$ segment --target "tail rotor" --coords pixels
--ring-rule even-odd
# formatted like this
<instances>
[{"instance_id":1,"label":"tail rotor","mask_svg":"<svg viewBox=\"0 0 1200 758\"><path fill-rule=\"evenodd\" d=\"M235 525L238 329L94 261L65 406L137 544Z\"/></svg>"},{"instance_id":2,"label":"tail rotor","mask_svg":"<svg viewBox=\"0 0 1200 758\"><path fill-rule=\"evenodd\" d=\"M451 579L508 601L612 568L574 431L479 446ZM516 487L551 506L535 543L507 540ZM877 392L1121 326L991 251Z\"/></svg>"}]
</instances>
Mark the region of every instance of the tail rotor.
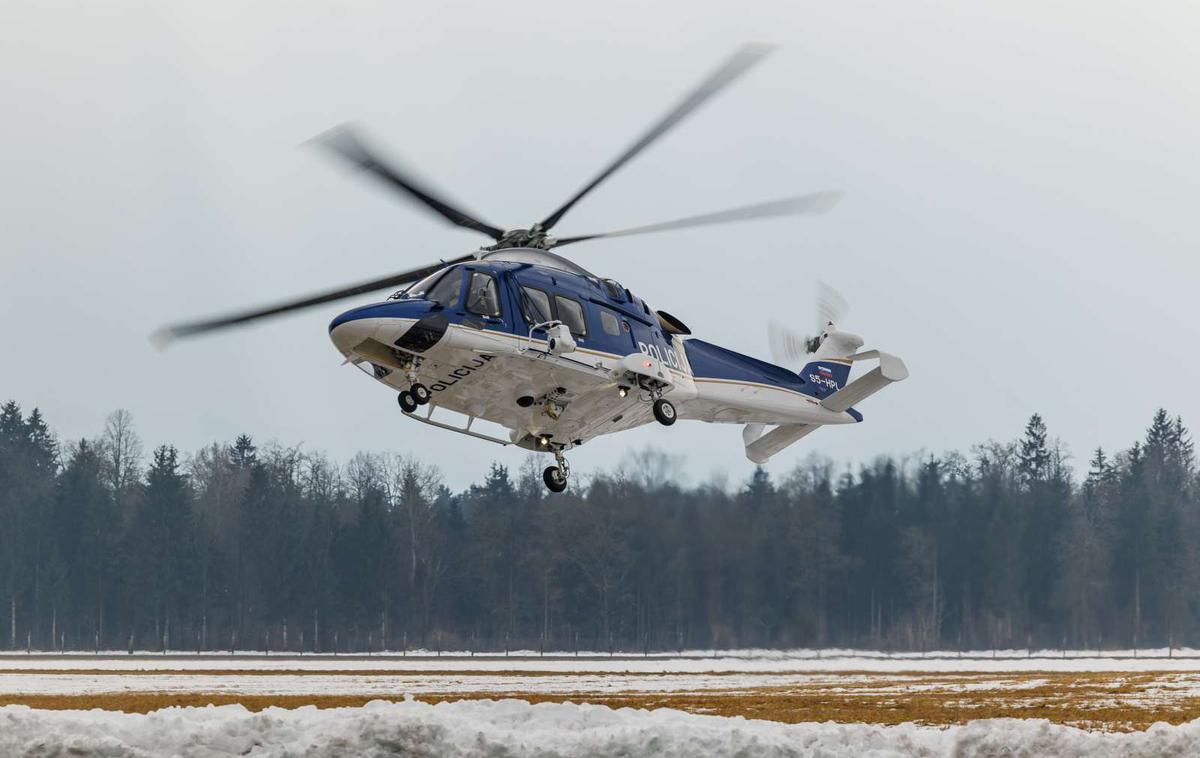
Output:
<instances>
[{"instance_id":1,"label":"tail rotor","mask_svg":"<svg viewBox=\"0 0 1200 758\"><path fill-rule=\"evenodd\" d=\"M803 336L773 320L768 325L768 339L773 361L778 365L796 370L809 361L808 356L817 352L836 328L848 310L848 304L844 297L828 284L819 281L817 285L815 319L815 334Z\"/></svg>"}]
</instances>

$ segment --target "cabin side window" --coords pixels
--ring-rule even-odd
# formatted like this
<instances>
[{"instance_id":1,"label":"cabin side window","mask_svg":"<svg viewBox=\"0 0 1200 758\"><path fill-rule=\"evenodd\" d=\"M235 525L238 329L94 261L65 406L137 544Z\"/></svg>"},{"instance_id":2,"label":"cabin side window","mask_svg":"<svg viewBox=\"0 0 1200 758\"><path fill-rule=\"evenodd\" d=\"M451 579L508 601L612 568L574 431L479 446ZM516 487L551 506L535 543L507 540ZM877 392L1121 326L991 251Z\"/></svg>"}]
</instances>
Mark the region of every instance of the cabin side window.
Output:
<instances>
[{"instance_id":1,"label":"cabin side window","mask_svg":"<svg viewBox=\"0 0 1200 758\"><path fill-rule=\"evenodd\" d=\"M576 300L556 294L555 298L559 320L566 324L571 332L577 336L586 336L587 332L586 323L582 306Z\"/></svg>"},{"instance_id":2,"label":"cabin side window","mask_svg":"<svg viewBox=\"0 0 1200 758\"><path fill-rule=\"evenodd\" d=\"M607 335L614 336L619 336L621 331L620 321L614 313L601 307L599 310L602 329Z\"/></svg>"},{"instance_id":3,"label":"cabin side window","mask_svg":"<svg viewBox=\"0 0 1200 758\"><path fill-rule=\"evenodd\" d=\"M462 269L451 269L428 292L423 298L448 308L457 306L461 298L462 282ZM416 296L422 296L418 292Z\"/></svg>"},{"instance_id":4,"label":"cabin side window","mask_svg":"<svg viewBox=\"0 0 1200 758\"><path fill-rule=\"evenodd\" d=\"M495 280L491 275L476 271L471 274L467 303L467 310L473 313L489 317L501 317L498 291Z\"/></svg>"},{"instance_id":5,"label":"cabin side window","mask_svg":"<svg viewBox=\"0 0 1200 758\"><path fill-rule=\"evenodd\" d=\"M524 317L531 326L547 322L553 319L549 297L544 291L533 287L521 285L521 304Z\"/></svg>"}]
</instances>

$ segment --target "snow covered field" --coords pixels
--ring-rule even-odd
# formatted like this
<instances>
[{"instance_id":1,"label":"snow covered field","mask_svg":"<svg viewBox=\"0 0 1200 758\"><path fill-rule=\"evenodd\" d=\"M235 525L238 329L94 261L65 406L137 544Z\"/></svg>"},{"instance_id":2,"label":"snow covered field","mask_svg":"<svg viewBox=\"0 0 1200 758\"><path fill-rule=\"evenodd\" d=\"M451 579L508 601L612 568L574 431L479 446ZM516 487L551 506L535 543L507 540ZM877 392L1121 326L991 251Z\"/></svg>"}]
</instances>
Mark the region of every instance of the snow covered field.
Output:
<instances>
[{"instance_id":1,"label":"snow covered field","mask_svg":"<svg viewBox=\"0 0 1200 758\"><path fill-rule=\"evenodd\" d=\"M768 688L780 693L854 690L860 694L910 693L937 689L949 692L1026 689L1044 686L1047 680L1030 672L1135 674L1154 671L1153 691L1161 697L1200 696L1200 658L1160 656L1097 657L1073 653L1070 657L1008 653L1003 655L892 655L843 651L801 651L789 654L746 651L740 654L638 657L513 655L509 657L417 654L402 656L304 656L105 654L22 654L0 657L0 694L67 695L143 692L242 695L350 695L368 697L470 694L484 696L514 694L569 695L739 693ZM953 675L965 672L994 676L960 678Z\"/></svg>"},{"instance_id":2,"label":"snow covered field","mask_svg":"<svg viewBox=\"0 0 1200 758\"><path fill-rule=\"evenodd\" d=\"M353 754L386 746L427 745L418 755L546 755L599 752L629 755L866 753L931 755L998 754L1002 745L1018 747L1014 755L1069 754L1200 754L1200 657L1190 650L1097 657L1083 653L894 655L845 651L744 652L682 656L481 656L411 653L406 656L323 656L152 654L23 654L0 656L0 754L56 755L97 739L113 747L112 755L139 755L138 750L213 757L259 745L262 753Z\"/></svg>"},{"instance_id":3,"label":"snow covered field","mask_svg":"<svg viewBox=\"0 0 1200 758\"><path fill-rule=\"evenodd\" d=\"M689 714L665 709L650 711L570 704L537 704L511 701L463 701L433 705L418 702L370 703L361 708L267 710L255 714L239 706L165 709L146 715L91 711L38 711L19 706L0 707L0 755L88 755L121 756L176 755L200 757L299 755L309 756L382 755L475 758L619 755L634 758L648 756L964 756L1182 756L1200 753L1200 721L1177 726L1156 725L1144 732L1120 734L1090 732L1034 720L993 719L948 728L854 724L785 724Z\"/></svg>"},{"instance_id":4,"label":"snow covered field","mask_svg":"<svg viewBox=\"0 0 1200 758\"><path fill-rule=\"evenodd\" d=\"M868 672L1044 671L1081 672L1200 671L1200 650L1186 648L1160 649L1088 651L1021 650L909 653L844 650L789 650L685 651L681 654L619 655L591 652L540 655L535 651L514 651L509 655L419 651L368 655L265 654L252 652L229 654L137 651L133 656L122 651L0 654L0 672L27 670L109 670L334 671L520 671L612 673L813 672L863 671Z\"/></svg>"}]
</instances>

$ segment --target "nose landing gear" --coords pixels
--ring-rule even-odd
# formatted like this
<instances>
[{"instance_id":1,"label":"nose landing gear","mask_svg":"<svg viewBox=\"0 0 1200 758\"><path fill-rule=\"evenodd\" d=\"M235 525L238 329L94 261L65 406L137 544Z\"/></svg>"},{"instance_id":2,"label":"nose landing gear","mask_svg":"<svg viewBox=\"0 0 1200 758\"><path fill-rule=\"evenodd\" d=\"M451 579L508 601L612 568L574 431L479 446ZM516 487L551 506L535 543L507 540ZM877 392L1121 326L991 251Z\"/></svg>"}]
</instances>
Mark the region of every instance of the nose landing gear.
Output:
<instances>
[{"instance_id":1,"label":"nose landing gear","mask_svg":"<svg viewBox=\"0 0 1200 758\"><path fill-rule=\"evenodd\" d=\"M412 413L420 406L429 403L431 398L431 392L422 384L418 383L414 383L409 390L400 392L397 399L402 410L406 413Z\"/></svg>"},{"instance_id":2,"label":"nose landing gear","mask_svg":"<svg viewBox=\"0 0 1200 758\"><path fill-rule=\"evenodd\" d=\"M420 383L414 383L409 391L415 401L420 405L425 405L431 400L431 392L426 386Z\"/></svg>"},{"instance_id":3,"label":"nose landing gear","mask_svg":"<svg viewBox=\"0 0 1200 758\"><path fill-rule=\"evenodd\" d=\"M401 368L405 372L405 376L411 387L406 391L400 391L398 398L398 402L402 410L406 413L412 413L420 406L425 405L431 401L431 393L429 389L418 381L418 369L423 361L420 357L409 354L404 356Z\"/></svg>"},{"instance_id":4,"label":"nose landing gear","mask_svg":"<svg viewBox=\"0 0 1200 758\"><path fill-rule=\"evenodd\" d=\"M402 411L406 413L413 413L418 408L418 404L416 400L409 391L402 391L398 394L397 401Z\"/></svg>"},{"instance_id":5,"label":"nose landing gear","mask_svg":"<svg viewBox=\"0 0 1200 758\"><path fill-rule=\"evenodd\" d=\"M554 493L561 493L566 489L569 472L569 467L561 448L556 448L554 453L557 465L548 467L544 470L543 475L544 483L549 490Z\"/></svg>"}]
</instances>

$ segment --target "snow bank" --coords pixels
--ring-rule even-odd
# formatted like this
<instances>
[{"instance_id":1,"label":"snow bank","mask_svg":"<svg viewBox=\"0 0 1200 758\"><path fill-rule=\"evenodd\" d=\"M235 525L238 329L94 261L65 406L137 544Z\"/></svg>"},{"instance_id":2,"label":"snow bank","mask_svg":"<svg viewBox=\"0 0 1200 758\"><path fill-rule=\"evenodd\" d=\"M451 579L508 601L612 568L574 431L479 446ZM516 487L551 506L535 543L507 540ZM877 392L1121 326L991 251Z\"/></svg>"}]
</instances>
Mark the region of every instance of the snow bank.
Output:
<instances>
[{"instance_id":1,"label":"snow bank","mask_svg":"<svg viewBox=\"0 0 1200 758\"><path fill-rule=\"evenodd\" d=\"M671 710L614 710L601 706L566 704L529 704L523 701L463 701L433 705L412 701L400 703L373 702L362 708L247 711L240 706L165 709L146 715L93 711L45 711L19 706L0 707L0 755L56 756L61 755L145 756L176 755L203 758L238 755L267 756L404 755L431 758L504 758L598 755L667 758L687 756L1043 756L1184 756L1200 752L1200 721L1174 727L1160 724L1141 734L1104 734L1057 726L1041 720L983 720L945 729L904 725L888 727L860 724L779 724L771 722L693 715Z\"/></svg>"}]
</instances>

